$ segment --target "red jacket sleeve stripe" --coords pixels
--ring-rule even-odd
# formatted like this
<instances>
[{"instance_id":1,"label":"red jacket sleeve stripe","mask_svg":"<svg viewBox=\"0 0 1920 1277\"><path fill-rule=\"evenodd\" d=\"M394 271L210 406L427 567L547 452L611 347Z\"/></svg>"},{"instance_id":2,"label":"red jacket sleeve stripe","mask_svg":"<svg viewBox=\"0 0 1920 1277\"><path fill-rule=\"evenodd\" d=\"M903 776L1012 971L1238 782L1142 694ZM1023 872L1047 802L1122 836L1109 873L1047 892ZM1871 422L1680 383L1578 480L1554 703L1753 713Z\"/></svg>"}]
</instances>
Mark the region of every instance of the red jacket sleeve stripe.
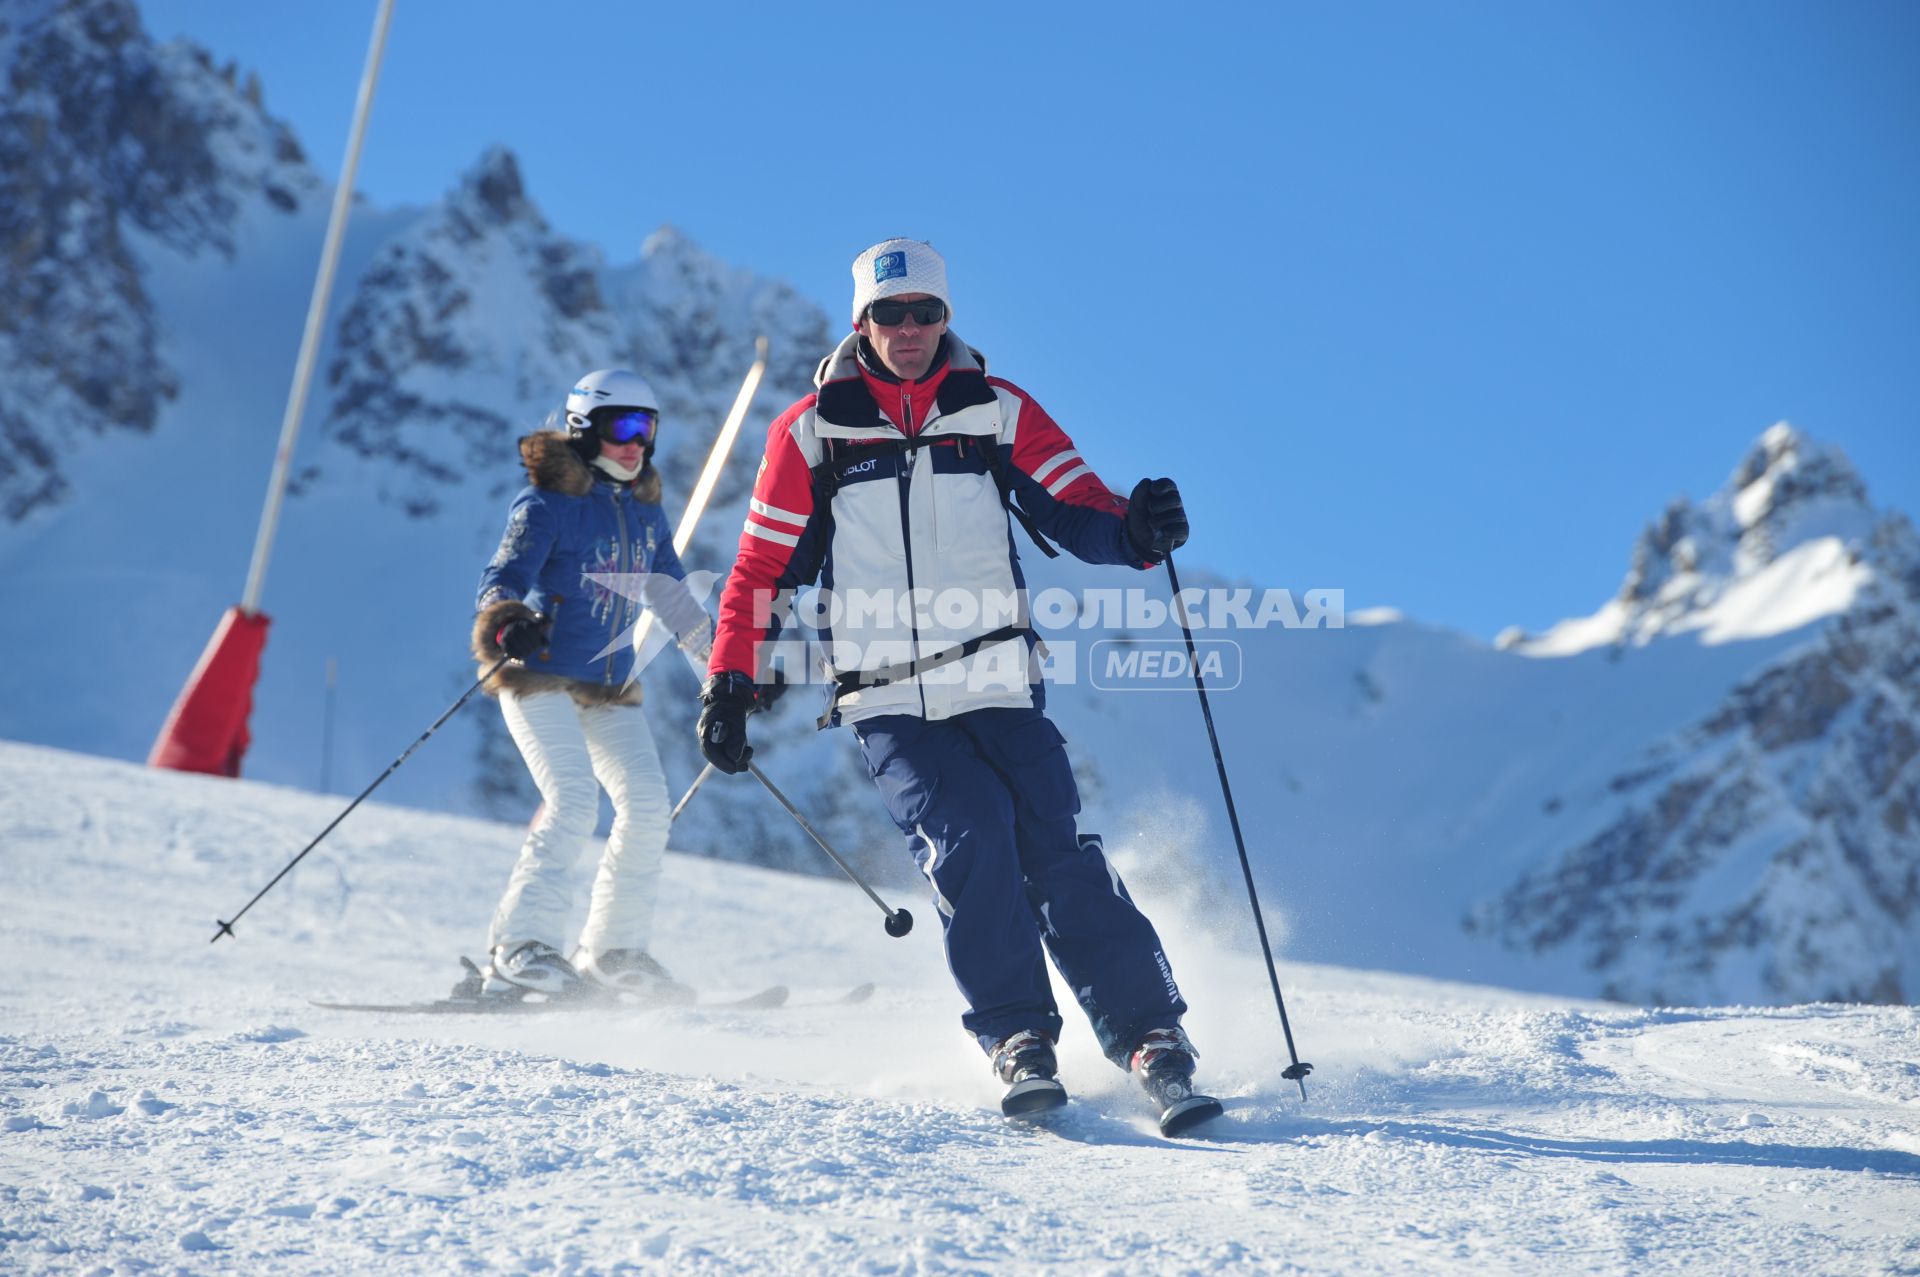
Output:
<instances>
[{"instance_id":1,"label":"red jacket sleeve stripe","mask_svg":"<svg viewBox=\"0 0 1920 1277\"><path fill-rule=\"evenodd\" d=\"M1124 514L1127 500L1111 491L1082 459L1072 440L1030 396L1013 384L995 377L989 383L1017 394L1021 401L1011 458L1015 465L1041 485L1056 499L1065 504Z\"/></svg>"}]
</instances>

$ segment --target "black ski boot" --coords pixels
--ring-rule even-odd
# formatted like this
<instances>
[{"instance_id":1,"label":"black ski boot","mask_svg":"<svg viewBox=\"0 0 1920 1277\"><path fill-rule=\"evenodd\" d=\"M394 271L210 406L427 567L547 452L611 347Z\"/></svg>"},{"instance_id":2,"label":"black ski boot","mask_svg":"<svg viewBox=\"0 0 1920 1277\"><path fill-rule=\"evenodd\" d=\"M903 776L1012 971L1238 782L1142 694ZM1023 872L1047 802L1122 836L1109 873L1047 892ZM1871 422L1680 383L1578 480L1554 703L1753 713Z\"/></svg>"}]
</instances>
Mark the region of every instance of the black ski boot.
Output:
<instances>
[{"instance_id":1,"label":"black ski boot","mask_svg":"<svg viewBox=\"0 0 1920 1277\"><path fill-rule=\"evenodd\" d=\"M1174 1137L1222 1114L1224 1108L1216 1098L1192 1091L1192 1080L1197 1052L1181 1027L1150 1030L1130 1057L1131 1068L1159 1109L1158 1126L1163 1136Z\"/></svg>"},{"instance_id":2,"label":"black ski boot","mask_svg":"<svg viewBox=\"0 0 1920 1277\"><path fill-rule=\"evenodd\" d=\"M1052 1043L1042 1034L1029 1030L1022 1030L1001 1041L991 1053L992 1070L1008 1087L1001 1104L1003 1114L1010 1117L1030 1117L1059 1108L1067 1102L1067 1093L1057 1078L1057 1065Z\"/></svg>"}]
</instances>

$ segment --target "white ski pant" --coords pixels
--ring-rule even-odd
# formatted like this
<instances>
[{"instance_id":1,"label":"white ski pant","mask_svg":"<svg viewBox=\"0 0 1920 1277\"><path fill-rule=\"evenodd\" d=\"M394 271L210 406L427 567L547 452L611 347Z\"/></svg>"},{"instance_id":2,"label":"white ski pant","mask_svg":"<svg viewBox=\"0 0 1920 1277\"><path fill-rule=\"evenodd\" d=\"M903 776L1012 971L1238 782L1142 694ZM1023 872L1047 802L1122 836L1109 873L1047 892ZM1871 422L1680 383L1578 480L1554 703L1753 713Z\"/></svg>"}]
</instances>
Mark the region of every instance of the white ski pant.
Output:
<instances>
[{"instance_id":1,"label":"white ski pant","mask_svg":"<svg viewBox=\"0 0 1920 1277\"><path fill-rule=\"evenodd\" d=\"M578 945L594 956L612 949L648 949L671 807L656 748L639 706L581 707L564 691L521 696L505 690L499 698L505 720L542 796L543 806L532 824L490 928L489 948L539 939L563 953L572 903L571 871L597 824L600 785L605 787L614 807L614 822L593 883L589 915Z\"/></svg>"}]
</instances>

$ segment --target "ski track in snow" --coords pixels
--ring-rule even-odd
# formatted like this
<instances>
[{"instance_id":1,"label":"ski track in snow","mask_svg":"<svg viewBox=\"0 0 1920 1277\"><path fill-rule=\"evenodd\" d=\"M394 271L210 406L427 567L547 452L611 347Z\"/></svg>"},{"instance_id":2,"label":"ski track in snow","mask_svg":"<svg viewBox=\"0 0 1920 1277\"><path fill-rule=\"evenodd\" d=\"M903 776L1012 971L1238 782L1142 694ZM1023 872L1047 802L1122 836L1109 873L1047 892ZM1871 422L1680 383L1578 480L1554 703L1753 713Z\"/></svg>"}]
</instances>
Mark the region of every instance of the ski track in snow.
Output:
<instances>
[{"instance_id":1,"label":"ski track in snow","mask_svg":"<svg viewBox=\"0 0 1920 1277\"><path fill-rule=\"evenodd\" d=\"M1844 1006L1646 1010L1284 961L1281 970L1303 1055L1316 1064L1306 1105L1278 1075L1285 1056L1259 960L1149 899L1191 1002L1204 1083L1229 1105L1205 1140L1164 1141L1132 1083L1104 1061L1072 1012L1061 1061L1076 1103L1044 1128L999 1118L996 1084L962 1035L931 919L904 942L885 939L877 912L850 886L673 856L655 949L676 971L719 996L780 980L818 1004L869 978L881 988L865 1005L595 1013L505 1021L324 1012L307 999L435 997L457 977L456 954L475 951L520 833L510 827L366 805L217 946L206 937L345 803L337 797L169 774L56 751L0 744L0 938L25 975L0 992L0 1272L297 1272L1074 1273L1920 1273L1920 1019L1912 1009Z\"/></svg>"}]
</instances>

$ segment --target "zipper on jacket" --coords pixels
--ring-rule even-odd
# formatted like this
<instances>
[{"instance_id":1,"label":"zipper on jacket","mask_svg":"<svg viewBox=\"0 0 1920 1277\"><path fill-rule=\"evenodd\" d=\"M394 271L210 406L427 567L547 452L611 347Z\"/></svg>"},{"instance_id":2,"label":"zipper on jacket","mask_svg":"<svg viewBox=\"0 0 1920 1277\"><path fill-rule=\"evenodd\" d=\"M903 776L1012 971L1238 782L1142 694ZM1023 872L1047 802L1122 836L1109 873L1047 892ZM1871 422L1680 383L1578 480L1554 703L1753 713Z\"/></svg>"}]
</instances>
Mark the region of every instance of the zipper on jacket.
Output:
<instances>
[{"instance_id":1,"label":"zipper on jacket","mask_svg":"<svg viewBox=\"0 0 1920 1277\"><path fill-rule=\"evenodd\" d=\"M911 602L914 590L913 551L910 522L910 497L912 480L918 449L903 449L903 457L897 476L902 534L909 590L909 622L911 639L910 660L916 660L920 657L917 621L911 608ZM903 432L911 438L912 418L910 395L903 391ZM916 675L914 681L921 708L921 718L926 719L927 709L923 680Z\"/></svg>"},{"instance_id":2,"label":"zipper on jacket","mask_svg":"<svg viewBox=\"0 0 1920 1277\"><path fill-rule=\"evenodd\" d=\"M631 548L627 530L627 524L621 490L615 488L613 496L619 540L616 552L616 572L631 573ZM617 590L619 602L611 611L613 623L612 634L615 638L625 629L624 622L628 608L635 605ZM612 685L616 654L610 652L606 659L606 666L603 683L608 686Z\"/></svg>"}]
</instances>

